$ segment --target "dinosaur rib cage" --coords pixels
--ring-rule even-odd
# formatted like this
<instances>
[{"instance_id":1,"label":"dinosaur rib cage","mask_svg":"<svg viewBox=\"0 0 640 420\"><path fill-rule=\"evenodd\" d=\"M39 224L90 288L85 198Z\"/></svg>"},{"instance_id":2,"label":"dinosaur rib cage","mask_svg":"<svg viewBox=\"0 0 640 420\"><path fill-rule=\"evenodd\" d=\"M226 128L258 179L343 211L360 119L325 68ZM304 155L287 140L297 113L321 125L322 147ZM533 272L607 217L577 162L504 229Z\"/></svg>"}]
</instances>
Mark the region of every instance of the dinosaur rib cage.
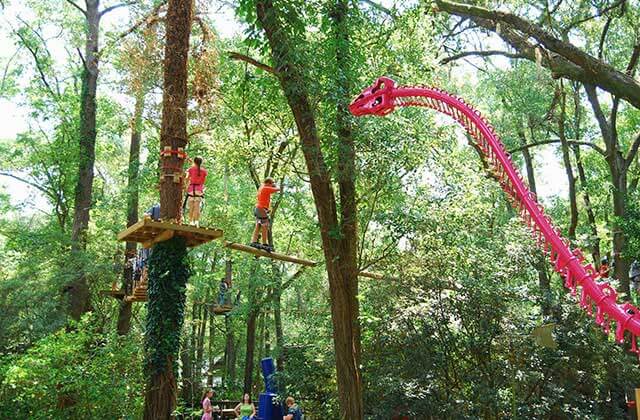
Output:
<instances>
[{"instance_id":1,"label":"dinosaur rib cage","mask_svg":"<svg viewBox=\"0 0 640 420\"><path fill-rule=\"evenodd\" d=\"M554 226L550 218L545 213L535 194L528 189L521 175L515 168L502 142L492 126L479 112L463 100L437 88L427 87L394 87L390 93L393 99L393 105L397 107L417 106L430 108L451 117L460 124L475 141L512 205L524 222L530 227L537 246L547 255L555 270L564 280L564 285L575 297L577 286L581 287L580 306L592 317L594 304L596 308L595 322L609 335L612 321L616 323L615 338L618 343L624 343L625 331L629 331L631 338L631 351L640 355L637 344L637 337L640 333L640 314L637 308L629 303L617 303L617 293L608 281L597 281L598 276L593 266L585 261L584 253L579 249L571 249L569 240L562 237L560 229Z\"/></svg>"}]
</instances>

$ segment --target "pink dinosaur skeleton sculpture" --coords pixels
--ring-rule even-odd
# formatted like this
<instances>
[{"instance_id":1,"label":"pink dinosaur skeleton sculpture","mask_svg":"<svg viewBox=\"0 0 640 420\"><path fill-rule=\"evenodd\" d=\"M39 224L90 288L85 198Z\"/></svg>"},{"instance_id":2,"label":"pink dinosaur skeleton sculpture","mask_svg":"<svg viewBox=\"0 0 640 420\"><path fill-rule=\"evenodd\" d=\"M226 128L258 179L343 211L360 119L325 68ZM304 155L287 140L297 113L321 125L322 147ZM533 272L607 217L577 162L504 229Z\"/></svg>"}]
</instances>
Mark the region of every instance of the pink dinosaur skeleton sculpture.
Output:
<instances>
[{"instance_id":1,"label":"pink dinosaur skeleton sculpture","mask_svg":"<svg viewBox=\"0 0 640 420\"><path fill-rule=\"evenodd\" d=\"M418 106L430 108L452 117L474 138L513 206L519 213L523 220L531 229L537 244L549 258L555 269L564 279L564 284L575 297L577 286L581 287L580 305L591 316L594 303L596 307L595 322L602 327L606 334L610 332L611 320L616 323L615 337L617 342L624 343L625 331L631 332L631 351L640 354L637 344L637 338L640 334L640 314L637 308L629 303L617 304L617 293L608 282L600 280L593 266L585 262L585 257L580 249L572 250L567 239L562 238L560 231L552 223L537 200L535 194L528 189L519 173L515 168L503 144L488 121L476 110L463 100L439 89L430 87L397 87L394 81L382 76L370 87L364 90L349 106L350 112L356 116L372 115L381 116L387 115L397 107Z\"/></svg>"}]
</instances>

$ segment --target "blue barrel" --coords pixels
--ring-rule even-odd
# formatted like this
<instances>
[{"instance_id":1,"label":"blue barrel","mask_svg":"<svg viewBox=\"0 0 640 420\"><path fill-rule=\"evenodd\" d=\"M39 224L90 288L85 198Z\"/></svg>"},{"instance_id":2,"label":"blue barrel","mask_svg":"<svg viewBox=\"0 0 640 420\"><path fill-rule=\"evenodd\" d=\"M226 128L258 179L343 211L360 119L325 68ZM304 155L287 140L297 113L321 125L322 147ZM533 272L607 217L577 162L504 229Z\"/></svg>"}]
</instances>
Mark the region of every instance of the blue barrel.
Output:
<instances>
[{"instance_id":1,"label":"blue barrel","mask_svg":"<svg viewBox=\"0 0 640 420\"><path fill-rule=\"evenodd\" d=\"M265 383L265 392L270 393L277 394L277 385L274 377L275 371L275 366L274 362L272 358L265 358L261 360L261 364L263 376Z\"/></svg>"},{"instance_id":2,"label":"blue barrel","mask_svg":"<svg viewBox=\"0 0 640 420\"><path fill-rule=\"evenodd\" d=\"M277 395L273 393L266 392L260 394L259 398L258 417L259 420L281 420L284 414L282 407L279 403L277 399Z\"/></svg>"}]
</instances>

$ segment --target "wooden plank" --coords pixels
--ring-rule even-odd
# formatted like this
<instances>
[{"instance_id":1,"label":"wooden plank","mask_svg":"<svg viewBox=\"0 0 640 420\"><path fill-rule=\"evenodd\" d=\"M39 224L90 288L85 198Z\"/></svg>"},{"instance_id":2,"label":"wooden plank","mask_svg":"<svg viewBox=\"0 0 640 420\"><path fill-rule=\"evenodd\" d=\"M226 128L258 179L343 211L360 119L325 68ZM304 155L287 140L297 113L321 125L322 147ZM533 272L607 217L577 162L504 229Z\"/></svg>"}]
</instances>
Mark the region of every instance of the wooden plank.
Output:
<instances>
[{"instance_id":1,"label":"wooden plank","mask_svg":"<svg viewBox=\"0 0 640 420\"><path fill-rule=\"evenodd\" d=\"M224 235L222 230L163 222L154 221L147 217L121 232L117 235L117 239L123 241L138 242L150 247L155 243L168 240L171 235L179 235L185 237L187 242L187 246L192 247L203 244L216 239L220 238ZM165 232L173 232L171 234Z\"/></svg>"},{"instance_id":2,"label":"wooden plank","mask_svg":"<svg viewBox=\"0 0 640 420\"><path fill-rule=\"evenodd\" d=\"M166 241L170 239L174 236L175 231L171 230L167 230L163 231L157 235L152 239L148 241L143 243L143 248L150 248L155 244Z\"/></svg>"},{"instance_id":3,"label":"wooden plank","mask_svg":"<svg viewBox=\"0 0 640 420\"><path fill-rule=\"evenodd\" d=\"M246 245L243 244L225 241L224 245L229 248L240 251L249 253L259 257L264 257L277 260L294 263L306 266L312 267L317 265L317 262L286 255L273 252L269 252Z\"/></svg>"},{"instance_id":4,"label":"wooden plank","mask_svg":"<svg viewBox=\"0 0 640 420\"><path fill-rule=\"evenodd\" d=\"M135 232L142 227L144 227L146 219L143 219L132 225L117 235L117 239L121 241L128 236Z\"/></svg>"}]
</instances>

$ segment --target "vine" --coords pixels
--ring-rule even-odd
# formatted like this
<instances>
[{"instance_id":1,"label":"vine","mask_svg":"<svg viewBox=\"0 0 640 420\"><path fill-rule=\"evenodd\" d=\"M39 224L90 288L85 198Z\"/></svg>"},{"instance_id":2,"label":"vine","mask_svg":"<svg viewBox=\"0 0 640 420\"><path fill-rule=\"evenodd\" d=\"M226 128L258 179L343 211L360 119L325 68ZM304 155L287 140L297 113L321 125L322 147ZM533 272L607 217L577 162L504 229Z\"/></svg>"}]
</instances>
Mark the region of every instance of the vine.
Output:
<instances>
[{"instance_id":1,"label":"vine","mask_svg":"<svg viewBox=\"0 0 640 420\"><path fill-rule=\"evenodd\" d=\"M176 361L180 345L180 335L184 318L184 312L186 296L186 285L191 273L185 239L177 236L169 240L158 244L154 247L149 259L148 274L148 312L145 339L148 375L164 374L170 361L174 375L177 369Z\"/></svg>"}]
</instances>

